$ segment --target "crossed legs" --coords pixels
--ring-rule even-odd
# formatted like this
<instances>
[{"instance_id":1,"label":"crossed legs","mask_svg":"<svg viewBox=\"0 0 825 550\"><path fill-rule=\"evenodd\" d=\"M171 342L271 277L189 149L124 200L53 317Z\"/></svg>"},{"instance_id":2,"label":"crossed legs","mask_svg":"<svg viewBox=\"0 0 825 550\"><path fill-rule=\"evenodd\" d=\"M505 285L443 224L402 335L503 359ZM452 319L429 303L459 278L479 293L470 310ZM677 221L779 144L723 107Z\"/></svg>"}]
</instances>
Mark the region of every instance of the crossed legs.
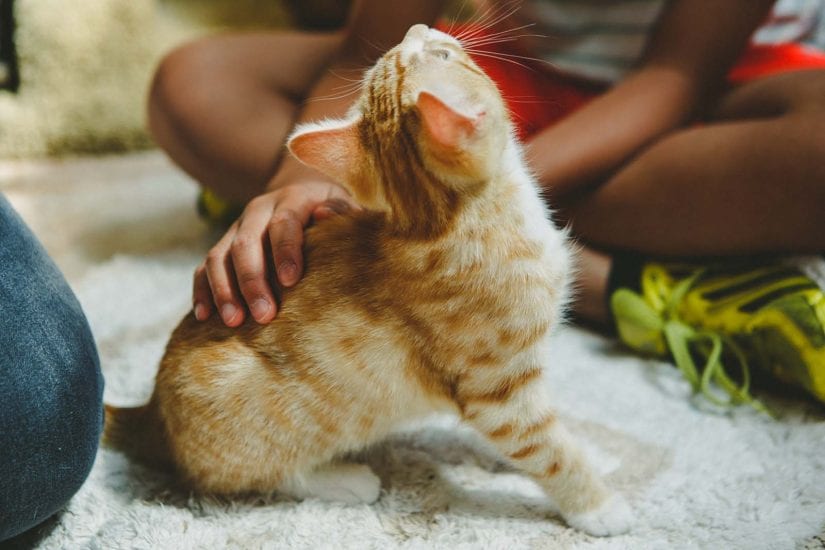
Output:
<instances>
[{"instance_id":1,"label":"crossed legs","mask_svg":"<svg viewBox=\"0 0 825 550\"><path fill-rule=\"evenodd\" d=\"M825 250L825 148L825 71L809 70L768 77L737 87L721 98L706 124L673 132L639 153L603 185L554 205L571 224L576 236L590 248L582 253L578 314L595 322L608 320L604 296L611 252L626 250L669 256L708 256L815 251ZM150 125L157 141L183 169L204 185L233 200L245 201L258 194L275 170L304 93L330 57L341 37L333 34L284 33L228 36L203 40L176 50L161 64L150 97Z\"/></svg>"},{"instance_id":2,"label":"crossed legs","mask_svg":"<svg viewBox=\"0 0 825 550\"><path fill-rule=\"evenodd\" d=\"M612 264L608 252L625 250L663 256L736 256L760 254L818 252L825 250L825 141L821 128L825 121L825 71L813 70L786 73L745 84L722 97L706 125L673 132L643 151L607 182L585 195L572 198L562 208L576 235L590 247L581 252L580 292L576 310L582 318L601 324L610 320L606 304L607 278Z\"/></svg>"},{"instance_id":3,"label":"crossed legs","mask_svg":"<svg viewBox=\"0 0 825 550\"><path fill-rule=\"evenodd\" d=\"M155 140L179 166L202 185L212 189L224 198L243 203L258 195L275 171L304 96L339 44L340 34L333 33L282 32L218 36L199 40L176 49L163 60L156 73L149 97L149 125Z\"/></svg>"}]
</instances>

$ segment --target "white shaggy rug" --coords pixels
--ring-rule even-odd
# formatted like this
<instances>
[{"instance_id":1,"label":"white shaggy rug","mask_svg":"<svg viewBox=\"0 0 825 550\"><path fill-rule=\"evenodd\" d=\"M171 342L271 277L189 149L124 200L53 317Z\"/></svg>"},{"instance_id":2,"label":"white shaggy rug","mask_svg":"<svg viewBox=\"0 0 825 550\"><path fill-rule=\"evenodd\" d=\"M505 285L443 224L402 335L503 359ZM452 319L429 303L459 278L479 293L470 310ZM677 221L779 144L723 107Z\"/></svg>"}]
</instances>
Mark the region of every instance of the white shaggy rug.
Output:
<instances>
[{"instance_id":1,"label":"white shaggy rug","mask_svg":"<svg viewBox=\"0 0 825 550\"><path fill-rule=\"evenodd\" d=\"M443 418L413 428L372 449L363 457L382 478L382 498L373 505L352 506L273 499L226 500L195 498L175 486L172 479L134 465L117 453L102 449L90 477L62 514L44 528L36 546L43 549L334 548L501 548L664 548L760 549L825 548L825 408L799 398L767 397L782 416L777 422L746 409L727 415L704 412L691 403L687 386L672 366L627 355L610 341L574 327L558 332L554 355L548 359L553 392L560 410L612 484L628 496L638 514L631 533L610 539L594 539L565 527L536 486L504 465L473 433ZM65 272L87 312L98 343L106 381L106 400L120 404L138 403L149 395L153 374L169 332L188 308L191 273L214 237L194 216L195 187L156 153L128 157L38 164L0 164L0 187L39 234Z\"/></svg>"}]
</instances>

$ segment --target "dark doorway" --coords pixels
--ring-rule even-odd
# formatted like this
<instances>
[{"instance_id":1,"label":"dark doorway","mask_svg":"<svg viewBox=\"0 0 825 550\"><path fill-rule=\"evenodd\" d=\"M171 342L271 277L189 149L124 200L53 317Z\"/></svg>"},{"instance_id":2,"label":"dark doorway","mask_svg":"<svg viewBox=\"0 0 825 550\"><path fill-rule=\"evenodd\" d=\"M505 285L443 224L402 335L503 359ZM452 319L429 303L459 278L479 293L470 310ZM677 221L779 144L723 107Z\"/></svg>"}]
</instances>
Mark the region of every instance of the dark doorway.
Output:
<instances>
[{"instance_id":1,"label":"dark doorway","mask_svg":"<svg viewBox=\"0 0 825 550\"><path fill-rule=\"evenodd\" d=\"M14 36L15 30L13 0L0 0L0 89L10 90L16 92L19 86L19 76L16 49L14 43Z\"/></svg>"}]
</instances>

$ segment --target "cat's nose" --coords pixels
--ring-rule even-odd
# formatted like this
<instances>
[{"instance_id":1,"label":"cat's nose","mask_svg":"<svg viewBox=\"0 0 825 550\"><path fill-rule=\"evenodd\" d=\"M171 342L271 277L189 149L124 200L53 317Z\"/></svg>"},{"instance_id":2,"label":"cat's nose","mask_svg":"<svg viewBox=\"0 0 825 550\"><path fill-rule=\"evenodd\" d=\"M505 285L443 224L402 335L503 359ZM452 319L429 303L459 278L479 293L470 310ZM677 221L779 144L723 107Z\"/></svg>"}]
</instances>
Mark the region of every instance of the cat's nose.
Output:
<instances>
[{"instance_id":1,"label":"cat's nose","mask_svg":"<svg viewBox=\"0 0 825 550\"><path fill-rule=\"evenodd\" d=\"M414 40L424 40L429 32L429 27L424 24L416 24L411 26L405 36L405 40L413 39Z\"/></svg>"}]
</instances>

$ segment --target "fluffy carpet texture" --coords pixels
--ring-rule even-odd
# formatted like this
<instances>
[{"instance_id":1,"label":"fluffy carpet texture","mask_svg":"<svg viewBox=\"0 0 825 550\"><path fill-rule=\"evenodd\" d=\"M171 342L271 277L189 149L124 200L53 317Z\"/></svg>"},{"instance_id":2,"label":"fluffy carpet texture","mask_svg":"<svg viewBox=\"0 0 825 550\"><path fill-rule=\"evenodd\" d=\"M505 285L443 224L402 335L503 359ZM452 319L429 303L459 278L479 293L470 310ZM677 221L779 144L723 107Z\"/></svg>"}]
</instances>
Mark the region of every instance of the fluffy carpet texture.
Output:
<instances>
[{"instance_id":1,"label":"fluffy carpet texture","mask_svg":"<svg viewBox=\"0 0 825 550\"><path fill-rule=\"evenodd\" d=\"M553 395L565 420L612 485L627 495L636 510L637 521L630 534L608 539L594 539L566 527L533 483L510 469L478 436L449 418L436 418L409 428L369 450L362 457L382 478L382 495L375 505L346 506L313 501L296 502L275 498L214 499L193 497L168 477L132 464L122 455L103 449L87 482L62 513L42 530L38 549L338 548L523 548L732 549L823 548L825 528L825 409L798 397L764 396L782 415L776 422L745 408L726 415L703 410L690 401L689 389L671 365L627 355L609 340L570 326L558 332L552 357L546 358ZM214 237L192 213L196 188L155 153L119 158L38 164L0 164L1 188L37 232L66 274L85 308L98 342L107 383L105 399L116 404L136 404L146 399L167 336L188 307L192 271Z\"/></svg>"}]
</instances>

